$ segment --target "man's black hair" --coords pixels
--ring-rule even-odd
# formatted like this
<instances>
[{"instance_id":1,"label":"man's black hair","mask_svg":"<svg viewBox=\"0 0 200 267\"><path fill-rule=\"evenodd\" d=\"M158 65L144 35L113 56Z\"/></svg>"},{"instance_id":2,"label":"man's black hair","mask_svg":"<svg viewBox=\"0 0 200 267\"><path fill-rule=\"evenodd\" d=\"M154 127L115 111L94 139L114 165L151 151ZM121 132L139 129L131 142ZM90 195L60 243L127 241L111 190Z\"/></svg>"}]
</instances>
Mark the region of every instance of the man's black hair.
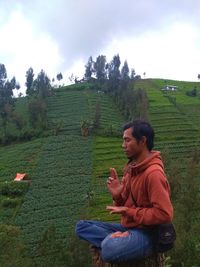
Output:
<instances>
[{"instance_id":1,"label":"man's black hair","mask_svg":"<svg viewBox=\"0 0 200 267\"><path fill-rule=\"evenodd\" d=\"M150 151L153 149L154 145L154 131L150 124L147 121L141 120L138 119L127 123L123 126L123 131L128 130L126 129L132 128L132 135L137 141L138 142L143 138L141 137L145 136L147 141L146 142L148 150Z\"/></svg>"}]
</instances>

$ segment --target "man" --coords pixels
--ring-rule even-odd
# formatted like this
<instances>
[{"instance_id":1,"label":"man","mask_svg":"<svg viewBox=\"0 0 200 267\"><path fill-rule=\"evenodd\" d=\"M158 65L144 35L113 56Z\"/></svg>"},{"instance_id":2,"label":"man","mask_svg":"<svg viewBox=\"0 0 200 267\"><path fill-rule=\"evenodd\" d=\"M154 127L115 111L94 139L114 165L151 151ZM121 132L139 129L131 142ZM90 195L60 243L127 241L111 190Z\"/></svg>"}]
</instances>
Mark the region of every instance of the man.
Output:
<instances>
[{"instance_id":1,"label":"man","mask_svg":"<svg viewBox=\"0 0 200 267\"><path fill-rule=\"evenodd\" d=\"M76 232L79 237L90 242L94 246L98 248L101 254L102 259L106 262L119 262L144 258L154 253L155 249L155 233L154 229L155 225L167 223L172 220L173 212L173 208L170 199L170 191L168 182L164 173L162 160L158 151L152 151L154 144L154 131L149 123L141 120L136 120L125 125L123 129L123 149L129 161L124 170L124 174L121 182L115 169L111 167L110 176L107 181L107 187L113 198L113 206L107 206L107 210L112 214L121 214L121 223L109 223L97 221L78 221L76 228Z\"/></svg>"}]
</instances>

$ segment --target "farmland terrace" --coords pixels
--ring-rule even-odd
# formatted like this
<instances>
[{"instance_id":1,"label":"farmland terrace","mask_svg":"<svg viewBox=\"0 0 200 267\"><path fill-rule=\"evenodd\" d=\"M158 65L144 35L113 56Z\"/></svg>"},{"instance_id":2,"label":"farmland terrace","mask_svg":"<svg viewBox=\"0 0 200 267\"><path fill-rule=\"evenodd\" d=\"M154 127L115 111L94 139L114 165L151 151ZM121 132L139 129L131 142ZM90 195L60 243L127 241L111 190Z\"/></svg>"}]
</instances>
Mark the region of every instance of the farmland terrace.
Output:
<instances>
[{"instance_id":1,"label":"farmland terrace","mask_svg":"<svg viewBox=\"0 0 200 267\"><path fill-rule=\"evenodd\" d=\"M67 244L69 235L73 234L76 221L81 218L105 220L109 221L118 220L118 216L112 216L105 210L105 206L112 203L105 184L108 176L110 167L115 167L120 177L126 160L121 148L121 127L125 120L109 96L101 92L87 89L81 90L70 87L64 87L55 90L54 94L48 100L48 136L44 138L39 138L29 142L12 145L5 147L0 147L0 182L12 181L17 172L26 172L31 180L31 184L25 196L17 197L17 204L12 207L1 206L0 223L14 224L22 227L23 238L34 254L39 240L48 226L54 224L56 228L57 239L63 241ZM149 119L156 132L155 148L168 155L168 159L175 161L184 169L188 160L194 151L200 148L200 84L165 80L147 80L138 81L134 88L145 88L149 101ZM87 137L81 136L81 123L85 120L90 122L94 121L98 111L100 113L98 129ZM161 90L165 85L171 83L178 87L177 91L167 92ZM185 93L195 87L198 93L196 97L189 96ZM1 201L6 197L1 195Z\"/></svg>"}]
</instances>

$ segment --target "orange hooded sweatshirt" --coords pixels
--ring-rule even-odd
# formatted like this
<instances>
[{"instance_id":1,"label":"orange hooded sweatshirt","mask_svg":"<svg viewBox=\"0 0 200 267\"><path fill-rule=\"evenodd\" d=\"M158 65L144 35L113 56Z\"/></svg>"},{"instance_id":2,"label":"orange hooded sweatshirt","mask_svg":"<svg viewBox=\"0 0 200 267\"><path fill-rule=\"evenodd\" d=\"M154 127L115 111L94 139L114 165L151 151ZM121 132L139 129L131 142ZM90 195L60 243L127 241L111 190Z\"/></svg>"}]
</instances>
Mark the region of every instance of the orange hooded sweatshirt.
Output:
<instances>
[{"instance_id":1,"label":"orange hooded sweatshirt","mask_svg":"<svg viewBox=\"0 0 200 267\"><path fill-rule=\"evenodd\" d=\"M152 225L167 223L171 221L173 216L173 208L170 199L170 191L169 184L165 175L163 165L159 151L152 151L149 157L142 162L138 164L131 162L127 164L124 170L124 175L122 181L124 188L119 198L113 200L116 206L124 206L129 208L121 217L121 224L125 227L142 227Z\"/></svg>"}]
</instances>

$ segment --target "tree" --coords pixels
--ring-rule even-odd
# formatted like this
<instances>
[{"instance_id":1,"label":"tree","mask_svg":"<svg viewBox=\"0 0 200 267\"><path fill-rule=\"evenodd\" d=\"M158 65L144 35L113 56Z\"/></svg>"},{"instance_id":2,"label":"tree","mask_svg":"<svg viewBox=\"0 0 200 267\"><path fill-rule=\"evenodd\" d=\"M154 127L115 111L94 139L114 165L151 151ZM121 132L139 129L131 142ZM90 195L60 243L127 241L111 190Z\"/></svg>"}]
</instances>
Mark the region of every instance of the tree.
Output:
<instances>
[{"instance_id":1,"label":"tree","mask_svg":"<svg viewBox=\"0 0 200 267\"><path fill-rule=\"evenodd\" d=\"M136 80L140 80L141 78L141 76L139 75L137 75L133 78Z\"/></svg>"},{"instance_id":2,"label":"tree","mask_svg":"<svg viewBox=\"0 0 200 267\"><path fill-rule=\"evenodd\" d=\"M16 89L17 85L18 86L16 82L16 78L14 77L9 81L11 82L7 81L6 83L9 88L9 90L13 90ZM13 95L13 92L11 92L11 95ZM10 86L9 84L10 82Z\"/></svg>"},{"instance_id":3,"label":"tree","mask_svg":"<svg viewBox=\"0 0 200 267\"><path fill-rule=\"evenodd\" d=\"M21 91L18 95L19 99L20 98L24 96L22 92Z\"/></svg>"},{"instance_id":4,"label":"tree","mask_svg":"<svg viewBox=\"0 0 200 267\"><path fill-rule=\"evenodd\" d=\"M129 80L129 69L127 61L125 61L123 66L121 70L121 79L124 80Z\"/></svg>"},{"instance_id":5,"label":"tree","mask_svg":"<svg viewBox=\"0 0 200 267\"><path fill-rule=\"evenodd\" d=\"M118 96L117 94L116 99L117 104L119 104L119 106L124 106L124 104L123 100L127 91L128 91L129 81L130 80L129 73L129 69L127 61L125 61L123 66L121 70L121 77L120 84L118 92Z\"/></svg>"},{"instance_id":6,"label":"tree","mask_svg":"<svg viewBox=\"0 0 200 267\"><path fill-rule=\"evenodd\" d=\"M33 96L29 100L28 108L29 112L29 121L33 128L39 127L42 129L46 129L47 123L46 109L47 105L46 101L46 97L50 95L51 85L50 80L43 70L41 70L37 77L33 82L31 88L31 92L33 92Z\"/></svg>"},{"instance_id":7,"label":"tree","mask_svg":"<svg viewBox=\"0 0 200 267\"><path fill-rule=\"evenodd\" d=\"M34 77L33 68L30 67L27 71L26 74L26 82L25 84L27 89L26 92L27 95L33 95L34 91L33 86Z\"/></svg>"},{"instance_id":8,"label":"tree","mask_svg":"<svg viewBox=\"0 0 200 267\"><path fill-rule=\"evenodd\" d=\"M7 74L6 69L4 64L0 64L0 86L2 86L2 85L5 81L7 77Z\"/></svg>"},{"instance_id":9,"label":"tree","mask_svg":"<svg viewBox=\"0 0 200 267\"><path fill-rule=\"evenodd\" d=\"M114 93L116 96L116 92L118 91L120 83L120 72L119 68L121 63L119 55L115 55L112 60L108 65L108 79L109 77L108 88L109 88L108 91Z\"/></svg>"},{"instance_id":10,"label":"tree","mask_svg":"<svg viewBox=\"0 0 200 267\"><path fill-rule=\"evenodd\" d=\"M96 62L94 62L94 72L98 81L102 82L102 81L106 80L106 56L102 55L99 55L96 60Z\"/></svg>"},{"instance_id":11,"label":"tree","mask_svg":"<svg viewBox=\"0 0 200 267\"><path fill-rule=\"evenodd\" d=\"M18 90L22 87L20 85L17 81L16 84L15 88Z\"/></svg>"},{"instance_id":12,"label":"tree","mask_svg":"<svg viewBox=\"0 0 200 267\"><path fill-rule=\"evenodd\" d=\"M13 107L14 106L13 91L16 87L16 80L14 76L10 81L7 78L7 74L6 69L4 64L0 64L0 115L2 120L2 124L4 131L4 135L6 135L6 127L8 120L11 116Z\"/></svg>"},{"instance_id":13,"label":"tree","mask_svg":"<svg viewBox=\"0 0 200 267\"><path fill-rule=\"evenodd\" d=\"M39 74L38 75L36 80L34 80L33 85L34 92L40 97L42 98L46 98L49 95L51 87L50 80L46 74L45 74L44 70L41 70Z\"/></svg>"},{"instance_id":14,"label":"tree","mask_svg":"<svg viewBox=\"0 0 200 267\"><path fill-rule=\"evenodd\" d=\"M58 73L56 77L59 82L60 82L61 79L62 81L63 77L63 76L61 72L59 73Z\"/></svg>"},{"instance_id":15,"label":"tree","mask_svg":"<svg viewBox=\"0 0 200 267\"><path fill-rule=\"evenodd\" d=\"M18 114L15 110L12 114L12 120L14 123L16 127L20 132L25 124L24 117L23 119L22 115Z\"/></svg>"},{"instance_id":16,"label":"tree","mask_svg":"<svg viewBox=\"0 0 200 267\"><path fill-rule=\"evenodd\" d=\"M86 80L90 80L94 71L94 62L92 58L92 56L90 56L86 65L85 66L85 72L84 76Z\"/></svg>"},{"instance_id":17,"label":"tree","mask_svg":"<svg viewBox=\"0 0 200 267\"><path fill-rule=\"evenodd\" d=\"M70 78L68 78L71 83L76 82L74 81L75 79L73 72L69 77Z\"/></svg>"},{"instance_id":18,"label":"tree","mask_svg":"<svg viewBox=\"0 0 200 267\"><path fill-rule=\"evenodd\" d=\"M130 78L132 80L134 80L136 74L134 69L131 69L131 73Z\"/></svg>"},{"instance_id":19,"label":"tree","mask_svg":"<svg viewBox=\"0 0 200 267\"><path fill-rule=\"evenodd\" d=\"M110 80L115 81L119 80L120 78L120 72L119 68L121 63L119 55L120 54L116 55L113 58L113 59L109 65L108 70L108 75Z\"/></svg>"}]
</instances>

